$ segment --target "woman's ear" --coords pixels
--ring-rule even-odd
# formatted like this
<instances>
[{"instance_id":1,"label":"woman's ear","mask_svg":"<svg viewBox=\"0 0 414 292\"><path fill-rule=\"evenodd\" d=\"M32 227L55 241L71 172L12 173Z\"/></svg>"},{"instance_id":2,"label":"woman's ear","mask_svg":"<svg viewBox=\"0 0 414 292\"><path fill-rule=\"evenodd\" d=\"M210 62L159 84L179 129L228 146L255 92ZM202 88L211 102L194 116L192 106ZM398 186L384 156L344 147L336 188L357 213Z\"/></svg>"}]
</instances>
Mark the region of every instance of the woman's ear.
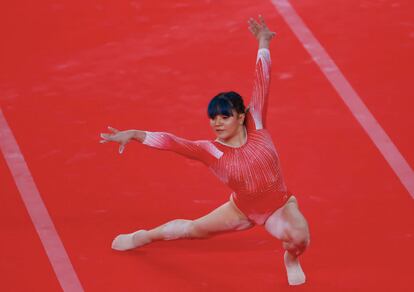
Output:
<instances>
[{"instance_id":1,"label":"woman's ear","mask_svg":"<svg viewBox=\"0 0 414 292\"><path fill-rule=\"evenodd\" d=\"M239 119L238 117L240 125L243 125L244 123L245 118L245 114L243 113L242 113L238 115Z\"/></svg>"}]
</instances>

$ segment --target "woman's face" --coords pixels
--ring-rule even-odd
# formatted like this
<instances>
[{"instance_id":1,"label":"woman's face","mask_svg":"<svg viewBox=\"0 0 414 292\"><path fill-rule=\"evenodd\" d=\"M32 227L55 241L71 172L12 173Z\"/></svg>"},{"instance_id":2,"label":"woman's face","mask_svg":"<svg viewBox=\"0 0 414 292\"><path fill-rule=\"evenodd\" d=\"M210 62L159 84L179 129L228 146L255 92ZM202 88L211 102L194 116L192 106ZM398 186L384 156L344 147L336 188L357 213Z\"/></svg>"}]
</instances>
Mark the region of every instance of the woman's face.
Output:
<instances>
[{"instance_id":1,"label":"woman's face","mask_svg":"<svg viewBox=\"0 0 414 292\"><path fill-rule=\"evenodd\" d=\"M233 116L218 115L211 119L210 120L210 124L217 137L222 141L226 141L232 138L241 133L243 133L242 130L244 122L244 114L239 114L233 110Z\"/></svg>"}]
</instances>

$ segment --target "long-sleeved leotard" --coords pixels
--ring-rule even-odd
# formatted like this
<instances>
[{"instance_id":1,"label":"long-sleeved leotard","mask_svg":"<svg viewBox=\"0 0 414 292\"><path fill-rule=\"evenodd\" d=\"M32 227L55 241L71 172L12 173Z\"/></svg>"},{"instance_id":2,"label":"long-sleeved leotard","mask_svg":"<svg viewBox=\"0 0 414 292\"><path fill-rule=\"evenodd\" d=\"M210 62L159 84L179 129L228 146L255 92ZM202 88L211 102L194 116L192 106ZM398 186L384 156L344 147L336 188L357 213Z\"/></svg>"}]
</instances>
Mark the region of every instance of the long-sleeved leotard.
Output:
<instances>
[{"instance_id":1,"label":"long-sleeved leotard","mask_svg":"<svg viewBox=\"0 0 414 292\"><path fill-rule=\"evenodd\" d=\"M268 49L259 49L257 57L253 92L246 117L247 140L245 144L239 147L234 147L222 143L217 140L213 141L204 140L198 141L191 141L177 137L171 134L162 132L147 132L143 144L160 149L173 151L184 156L201 161L208 166L219 179L233 190L231 198L237 207L251 220L258 224L263 224L272 213L286 202L290 196L283 179L278 155L271 138L265 127L265 119L270 80L270 70L271 64L270 53Z\"/></svg>"}]
</instances>

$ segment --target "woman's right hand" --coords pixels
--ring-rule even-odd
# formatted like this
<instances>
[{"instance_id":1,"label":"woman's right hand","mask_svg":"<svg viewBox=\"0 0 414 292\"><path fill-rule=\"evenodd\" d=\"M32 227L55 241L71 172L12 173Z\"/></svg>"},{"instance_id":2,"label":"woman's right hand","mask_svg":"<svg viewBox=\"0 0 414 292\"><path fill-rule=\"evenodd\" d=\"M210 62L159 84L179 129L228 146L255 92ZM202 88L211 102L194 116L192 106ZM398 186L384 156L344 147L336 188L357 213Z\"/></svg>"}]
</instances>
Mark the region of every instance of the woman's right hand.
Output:
<instances>
[{"instance_id":1,"label":"woman's right hand","mask_svg":"<svg viewBox=\"0 0 414 292\"><path fill-rule=\"evenodd\" d=\"M102 139L99 143L115 142L120 144L119 149L119 153L122 154L125 148L126 144L130 142L130 140L136 137L136 130L130 130L120 131L114 128L110 127L107 128L113 133L101 133L100 136Z\"/></svg>"},{"instance_id":2,"label":"woman's right hand","mask_svg":"<svg viewBox=\"0 0 414 292\"><path fill-rule=\"evenodd\" d=\"M264 20L264 19L260 14L258 18L259 20L260 21L256 21L256 20L252 18L248 19L249 29L254 36L258 41L260 47L264 47L268 48L270 41L275 37L276 33L271 31L268 27Z\"/></svg>"}]
</instances>

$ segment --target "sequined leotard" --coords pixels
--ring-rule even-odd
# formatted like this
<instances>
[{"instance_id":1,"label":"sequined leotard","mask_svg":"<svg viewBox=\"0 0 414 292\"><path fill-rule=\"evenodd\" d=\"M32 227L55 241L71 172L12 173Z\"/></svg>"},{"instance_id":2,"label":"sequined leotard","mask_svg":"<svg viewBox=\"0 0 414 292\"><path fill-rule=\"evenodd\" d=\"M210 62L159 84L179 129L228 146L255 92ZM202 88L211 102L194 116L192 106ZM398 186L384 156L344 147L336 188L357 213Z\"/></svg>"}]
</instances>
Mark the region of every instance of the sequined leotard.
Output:
<instances>
[{"instance_id":1,"label":"sequined leotard","mask_svg":"<svg viewBox=\"0 0 414 292\"><path fill-rule=\"evenodd\" d=\"M247 140L245 144L239 147L233 147L217 141L202 140L198 141L191 141L163 132L147 132L143 144L163 150L169 150L193 159L201 161L208 166L219 179L234 191L231 195L231 199L239 209L251 220L257 224L263 224L271 214L285 203L290 195L283 180L278 155L271 138L265 127L265 119L270 79L270 70L271 64L270 53L268 49L259 49L257 57L253 93L246 117Z\"/></svg>"}]
</instances>

